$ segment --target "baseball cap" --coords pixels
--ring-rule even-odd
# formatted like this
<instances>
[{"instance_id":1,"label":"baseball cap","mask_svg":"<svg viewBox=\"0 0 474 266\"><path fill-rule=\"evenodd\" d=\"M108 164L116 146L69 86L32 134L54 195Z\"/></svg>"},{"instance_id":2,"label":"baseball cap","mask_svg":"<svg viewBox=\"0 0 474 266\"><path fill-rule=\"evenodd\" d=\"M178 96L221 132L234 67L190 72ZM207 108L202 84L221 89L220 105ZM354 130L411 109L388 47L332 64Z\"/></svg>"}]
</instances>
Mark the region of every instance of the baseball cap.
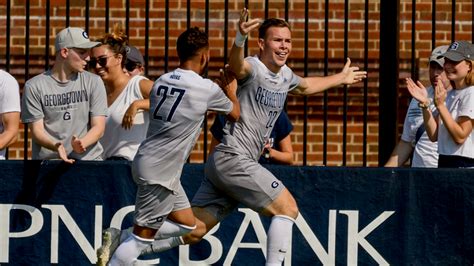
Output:
<instances>
[{"instance_id":1,"label":"baseball cap","mask_svg":"<svg viewBox=\"0 0 474 266\"><path fill-rule=\"evenodd\" d=\"M140 63L138 64L144 65L144 59L138 48L137 48L133 46L127 46L126 48L127 56L127 60L136 63Z\"/></svg>"},{"instance_id":2,"label":"baseball cap","mask_svg":"<svg viewBox=\"0 0 474 266\"><path fill-rule=\"evenodd\" d=\"M100 45L100 42L91 42L88 35L82 28L69 27L62 30L58 33L56 37L55 44L56 52L64 48L79 48L88 49Z\"/></svg>"},{"instance_id":3,"label":"baseball cap","mask_svg":"<svg viewBox=\"0 0 474 266\"><path fill-rule=\"evenodd\" d=\"M450 45L443 45L435 48L432 52L429 58L429 62L435 62L441 66L442 68L444 65L444 57L441 57L447 50L449 46Z\"/></svg>"},{"instance_id":4,"label":"baseball cap","mask_svg":"<svg viewBox=\"0 0 474 266\"><path fill-rule=\"evenodd\" d=\"M465 41L456 41L451 44L448 49L446 53L442 54L440 57L448 58L450 60L457 62L464 60L474 60L474 45L469 42Z\"/></svg>"}]
</instances>

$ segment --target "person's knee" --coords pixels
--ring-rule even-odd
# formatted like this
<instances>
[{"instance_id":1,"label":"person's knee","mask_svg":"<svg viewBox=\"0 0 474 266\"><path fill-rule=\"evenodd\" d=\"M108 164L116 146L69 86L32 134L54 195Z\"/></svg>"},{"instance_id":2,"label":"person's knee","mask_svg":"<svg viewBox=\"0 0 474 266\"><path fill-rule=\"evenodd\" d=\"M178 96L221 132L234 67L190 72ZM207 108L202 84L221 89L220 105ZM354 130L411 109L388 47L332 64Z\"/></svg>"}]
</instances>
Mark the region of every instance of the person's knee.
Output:
<instances>
[{"instance_id":1,"label":"person's knee","mask_svg":"<svg viewBox=\"0 0 474 266\"><path fill-rule=\"evenodd\" d=\"M282 215L287 216L293 219L297 218L299 212L296 201L289 191L285 189L282 192L269 206L264 209L261 213L268 216Z\"/></svg>"},{"instance_id":2,"label":"person's knee","mask_svg":"<svg viewBox=\"0 0 474 266\"><path fill-rule=\"evenodd\" d=\"M200 242L201 240L207 232L205 225L202 223L197 223L196 227L189 233L183 236L183 240L185 244L194 244Z\"/></svg>"},{"instance_id":3,"label":"person's knee","mask_svg":"<svg viewBox=\"0 0 474 266\"><path fill-rule=\"evenodd\" d=\"M289 204L286 208L285 213L281 213L294 219L296 219L299 213L299 210L297 205L295 201L294 200L293 204Z\"/></svg>"}]
</instances>

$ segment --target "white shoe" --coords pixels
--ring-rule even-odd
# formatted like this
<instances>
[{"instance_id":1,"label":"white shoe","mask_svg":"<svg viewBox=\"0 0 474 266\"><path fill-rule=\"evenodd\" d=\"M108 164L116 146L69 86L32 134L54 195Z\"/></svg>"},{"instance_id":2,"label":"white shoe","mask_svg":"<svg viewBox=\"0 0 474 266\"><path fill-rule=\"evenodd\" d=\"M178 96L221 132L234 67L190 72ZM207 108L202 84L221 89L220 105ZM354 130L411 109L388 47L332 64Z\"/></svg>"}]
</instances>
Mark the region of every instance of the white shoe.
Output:
<instances>
[{"instance_id":1,"label":"white shoe","mask_svg":"<svg viewBox=\"0 0 474 266\"><path fill-rule=\"evenodd\" d=\"M102 240L102 245L97 251L97 256L98 260L96 265L102 266L106 266L108 262L119 245L120 243L120 238L121 232L119 229L115 228L108 228L103 231Z\"/></svg>"}]
</instances>

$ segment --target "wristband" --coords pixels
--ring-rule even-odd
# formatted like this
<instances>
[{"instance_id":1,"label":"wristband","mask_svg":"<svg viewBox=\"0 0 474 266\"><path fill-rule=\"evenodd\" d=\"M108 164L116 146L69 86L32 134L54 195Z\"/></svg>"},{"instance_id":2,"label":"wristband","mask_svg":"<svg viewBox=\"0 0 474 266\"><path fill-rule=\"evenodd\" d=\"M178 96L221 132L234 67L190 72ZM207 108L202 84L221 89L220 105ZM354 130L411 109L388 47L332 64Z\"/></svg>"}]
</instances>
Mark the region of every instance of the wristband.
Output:
<instances>
[{"instance_id":1,"label":"wristband","mask_svg":"<svg viewBox=\"0 0 474 266\"><path fill-rule=\"evenodd\" d=\"M423 103L419 102L418 105L418 107L424 109L428 109L428 108L431 104L431 99L428 99L428 101Z\"/></svg>"},{"instance_id":2,"label":"wristband","mask_svg":"<svg viewBox=\"0 0 474 266\"><path fill-rule=\"evenodd\" d=\"M247 35L245 35L245 36L240 33L240 31L237 31L237 32L234 42L237 47L243 47L245 44L246 38L247 40Z\"/></svg>"}]
</instances>

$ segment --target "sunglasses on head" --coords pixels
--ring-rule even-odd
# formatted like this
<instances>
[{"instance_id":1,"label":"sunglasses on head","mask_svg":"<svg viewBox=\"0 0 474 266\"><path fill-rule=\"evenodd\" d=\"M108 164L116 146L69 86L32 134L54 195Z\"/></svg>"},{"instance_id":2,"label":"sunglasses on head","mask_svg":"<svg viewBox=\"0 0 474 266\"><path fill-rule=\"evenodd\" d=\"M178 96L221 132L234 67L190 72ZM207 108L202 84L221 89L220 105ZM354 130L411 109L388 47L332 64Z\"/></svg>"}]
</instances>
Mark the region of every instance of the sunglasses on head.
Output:
<instances>
[{"instance_id":1,"label":"sunglasses on head","mask_svg":"<svg viewBox=\"0 0 474 266\"><path fill-rule=\"evenodd\" d=\"M125 65L126 70L130 72L134 71L137 68L141 66L141 64L139 63L137 63L130 61L127 60L126 64Z\"/></svg>"},{"instance_id":2,"label":"sunglasses on head","mask_svg":"<svg viewBox=\"0 0 474 266\"><path fill-rule=\"evenodd\" d=\"M107 65L107 61L109 57L111 57L112 56L108 56L106 57L92 58L92 57L90 58L89 65L90 68L95 68L97 64L97 62L100 66L101 67L105 67Z\"/></svg>"}]
</instances>

